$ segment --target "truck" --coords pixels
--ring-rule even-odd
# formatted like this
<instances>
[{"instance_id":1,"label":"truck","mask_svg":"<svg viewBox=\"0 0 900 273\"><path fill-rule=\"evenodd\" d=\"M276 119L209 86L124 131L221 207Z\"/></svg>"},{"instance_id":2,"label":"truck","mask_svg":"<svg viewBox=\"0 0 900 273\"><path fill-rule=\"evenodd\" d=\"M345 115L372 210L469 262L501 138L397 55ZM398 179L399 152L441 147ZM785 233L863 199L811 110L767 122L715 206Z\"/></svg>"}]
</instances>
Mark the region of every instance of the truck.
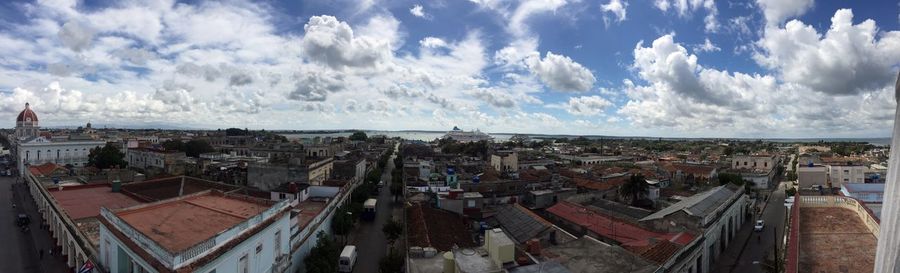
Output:
<instances>
[{"instance_id":1,"label":"truck","mask_svg":"<svg viewBox=\"0 0 900 273\"><path fill-rule=\"evenodd\" d=\"M374 220L376 214L376 210L377 200L375 199L370 198L365 201L363 205L364 205L363 211L361 216L363 220L370 221Z\"/></svg>"},{"instance_id":2,"label":"truck","mask_svg":"<svg viewBox=\"0 0 900 273\"><path fill-rule=\"evenodd\" d=\"M357 256L356 247L353 245L346 245L343 249L340 255L339 260L339 265L338 272L352 272Z\"/></svg>"}]
</instances>

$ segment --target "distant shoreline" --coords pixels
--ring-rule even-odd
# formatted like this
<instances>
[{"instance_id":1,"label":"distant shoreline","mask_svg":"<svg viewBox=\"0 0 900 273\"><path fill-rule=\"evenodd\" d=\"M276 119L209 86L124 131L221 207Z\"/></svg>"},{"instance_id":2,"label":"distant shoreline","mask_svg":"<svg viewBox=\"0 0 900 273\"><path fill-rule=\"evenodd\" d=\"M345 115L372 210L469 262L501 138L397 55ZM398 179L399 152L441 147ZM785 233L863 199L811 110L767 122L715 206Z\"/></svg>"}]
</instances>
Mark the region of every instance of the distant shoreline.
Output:
<instances>
[{"instance_id":1,"label":"distant shoreline","mask_svg":"<svg viewBox=\"0 0 900 273\"><path fill-rule=\"evenodd\" d=\"M884 146L889 145L891 141L891 137L857 138L838 137L830 138L735 138L713 137L661 137L639 136L618 136L596 135L575 135L561 134L557 135L545 134L501 133L486 133L495 137L497 141L504 141L512 136L517 135L525 136L536 139L544 139L573 138L584 137L590 139L630 139L680 141L719 141L723 140L744 141L756 141L779 142L802 143L833 142L853 142L866 143ZM312 137L319 135L323 136L348 134L358 131L363 131L370 135L383 134L407 138L400 135L409 134L425 134L430 136L417 136L410 139L424 140L436 138L446 133L446 131L416 130L399 130L395 131L381 130L358 130L349 129L345 130L280 130L271 132L276 133L290 137L298 137L304 135L308 135Z\"/></svg>"}]
</instances>

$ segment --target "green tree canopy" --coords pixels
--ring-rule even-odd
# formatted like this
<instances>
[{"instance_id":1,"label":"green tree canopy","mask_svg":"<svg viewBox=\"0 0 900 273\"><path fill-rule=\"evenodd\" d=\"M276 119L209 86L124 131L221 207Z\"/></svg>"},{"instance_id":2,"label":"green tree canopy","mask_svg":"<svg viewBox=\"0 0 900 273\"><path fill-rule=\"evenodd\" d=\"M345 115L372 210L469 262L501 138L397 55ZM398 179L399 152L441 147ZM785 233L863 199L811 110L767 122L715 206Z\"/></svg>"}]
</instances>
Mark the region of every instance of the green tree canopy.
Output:
<instances>
[{"instance_id":1,"label":"green tree canopy","mask_svg":"<svg viewBox=\"0 0 900 273\"><path fill-rule=\"evenodd\" d=\"M645 178L639 174L632 174L628 181L622 185L621 189L622 195L630 196L632 205L636 206L643 197L643 196L647 194L649 190L649 186L646 182Z\"/></svg>"},{"instance_id":2,"label":"green tree canopy","mask_svg":"<svg viewBox=\"0 0 900 273\"><path fill-rule=\"evenodd\" d=\"M194 139L189 141L184 144L184 151L187 156L194 157L199 157L199 155L203 153L207 153L215 151L215 150L207 141L203 140Z\"/></svg>"},{"instance_id":3,"label":"green tree canopy","mask_svg":"<svg viewBox=\"0 0 900 273\"><path fill-rule=\"evenodd\" d=\"M403 269L405 261L404 257L399 254L399 252L393 252L393 250L390 254L382 258L379 262L379 272L384 273L388 273L403 272Z\"/></svg>"},{"instance_id":4,"label":"green tree canopy","mask_svg":"<svg viewBox=\"0 0 900 273\"><path fill-rule=\"evenodd\" d=\"M382 230L390 244L393 245L395 241L399 238L403 231L403 227L401 223L393 220L388 221L390 222L385 223Z\"/></svg>"},{"instance_id":5,"label":"green tree canopy","mask_svg":"<svg viewBox=\"0 0 900 273\"><path fill-rule=\"evenodd\" d=\"M338 264L337 264L341 249L339 247L324 231L320 231L317 235L317 241L316 245L303 260L306 268L306 272L313 273L332 273L337 272L338 268Z\"/></svg>"},{"instance_id":6,"label":"green tree canopy","mask_svg":"<svg viewBox=\"0 0 900 273\"><path fill-rule=\"evenodd\" d=\"M349 140L354 141L365 141L367 140L367 136L365 132L361 131L356 131L349 136Z\"/></svg>"},{"instance_id":7,"label":"green tree canopy","mask_svg":"<svg viewBox=\"0 0 900 273\"><path fill-rule=\"evenodd\" d=\"M124 159L124 154L116 146L111 143L108 143L104 146L91 149L89 154L88 165L101 169L107 169L113 167L118 167L123 168L127 166L127 163Z\"/></svg>"}]
</instances>

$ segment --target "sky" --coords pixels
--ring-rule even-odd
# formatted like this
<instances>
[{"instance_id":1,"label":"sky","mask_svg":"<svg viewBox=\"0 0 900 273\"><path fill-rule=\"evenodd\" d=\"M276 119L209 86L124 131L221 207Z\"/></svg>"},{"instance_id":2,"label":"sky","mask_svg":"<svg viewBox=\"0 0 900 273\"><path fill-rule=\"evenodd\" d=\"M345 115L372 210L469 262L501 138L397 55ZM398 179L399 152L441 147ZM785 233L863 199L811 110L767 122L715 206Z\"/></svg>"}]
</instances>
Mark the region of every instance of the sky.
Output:
<instances>
[{"instance_id":1,"label":"sky","mask_svg":"<svg viewBox=\"0 0 900 273\"><path fill-rule=\"evenodd\" d=\"M900 65L900 4L896 1L841 1L781 0L731 1L695 0L473 0L385 1L381 0L277 1L103 1L43 0L0 3L0 126L9 127L28 101L44 126L70 126L91 123L135 127L170 126L188 128L436 130L462 129L492 132L591 135L682 137L890 137L896 103L893 92Z\"/></svg>"}]
</instances>

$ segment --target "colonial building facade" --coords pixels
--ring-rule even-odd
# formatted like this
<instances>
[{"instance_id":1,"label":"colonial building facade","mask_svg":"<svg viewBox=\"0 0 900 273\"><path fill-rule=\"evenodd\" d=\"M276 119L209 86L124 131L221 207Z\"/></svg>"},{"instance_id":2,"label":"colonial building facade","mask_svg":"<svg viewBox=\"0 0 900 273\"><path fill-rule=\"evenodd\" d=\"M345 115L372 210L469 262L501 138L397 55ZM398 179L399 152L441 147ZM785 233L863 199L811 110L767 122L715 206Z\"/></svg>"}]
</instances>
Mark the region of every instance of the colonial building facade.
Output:
<instances>
[{"instance_id":1,"label":"colonial building facade","mask_svg":"<svg viewBox=\"0 0 900 273\"><path fill-rule=\"evenodd\" d=\"M105 141L87 140L73 140L69 138L65 140L51 140L47 137L41 136L38 124L38 118L35 112L30 108L30 104L26 103L25 108L17 117L16 124L15 133L8 138L12 143L14 148L12 152L17 160L17 167L21 176L23 176L28 165L38 165L49 162L61 165L70 165L78 167L86 166L88 160L88 156L91 149L104 145Z\"/></svg>"}]
</instances>

